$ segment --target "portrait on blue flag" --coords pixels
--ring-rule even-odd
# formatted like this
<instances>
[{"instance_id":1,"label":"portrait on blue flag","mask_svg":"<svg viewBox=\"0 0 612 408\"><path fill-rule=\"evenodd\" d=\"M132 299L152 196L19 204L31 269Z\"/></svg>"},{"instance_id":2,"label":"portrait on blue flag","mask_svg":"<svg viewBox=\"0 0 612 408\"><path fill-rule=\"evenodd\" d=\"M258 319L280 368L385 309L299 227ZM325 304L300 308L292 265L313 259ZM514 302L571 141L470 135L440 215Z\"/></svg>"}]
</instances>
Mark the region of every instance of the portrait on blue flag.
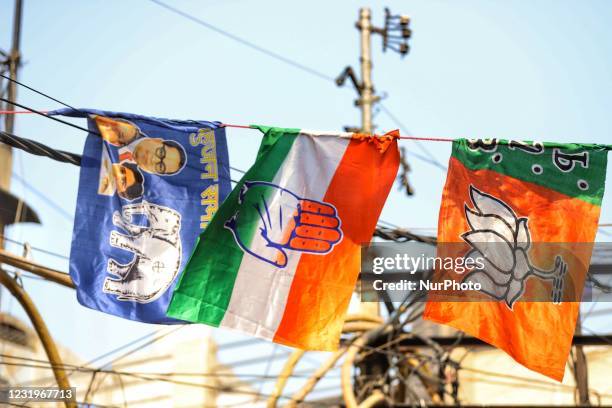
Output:
<instances>
[{"instance_id":1,"label":"portrait on blue flag","mask_svg":"<svg viewBox=\"0 0 612 408\"><path fill-rule=\"evenodd\" d=\"M219 205L230 192L229 161L224 127L217 122L159 119L132 114L89 110L61 109L50 114L87 118L89 133L84 147L70 258L70 274L77 288L77 298L84 306L133 320L151 323L182 323L166 316L166 310L177 278L187 261L199 235L211 220Z\"/></svg>"}]
</instances>

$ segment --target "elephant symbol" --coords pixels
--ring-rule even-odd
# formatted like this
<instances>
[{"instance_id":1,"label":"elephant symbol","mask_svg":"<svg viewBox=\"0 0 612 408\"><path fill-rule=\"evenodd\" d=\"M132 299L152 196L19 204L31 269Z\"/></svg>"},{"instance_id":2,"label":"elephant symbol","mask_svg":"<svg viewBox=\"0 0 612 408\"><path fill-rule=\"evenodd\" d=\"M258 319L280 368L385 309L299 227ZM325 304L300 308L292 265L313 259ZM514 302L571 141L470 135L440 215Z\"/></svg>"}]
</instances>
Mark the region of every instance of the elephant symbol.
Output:
<instances>
[{"instance_id":1,"label":"elephant symbol","mask_svg":"<svg viewBox=\"0 0 612 408\"><path fill-rule=\"evenodd\" d=\"M115 230L110 233L110 245L130 252L134 255L131 261L126 264L121 264L111 257L108 261L107 270L112 277L106 277L103 286L103 292L117 296L117 300L126 301L135 301L141 303L148 303L156 300L165 292L174 280L179 271L182 255L180 234L181 220L180 214L173 209L144 201L140 203L127 205L122 207L122 212L115 211L112 219L115 226L126 232L126 235ZM148 221L148 226L133 225L132 215L144 215Z\"/></svg>"}]
</instances>

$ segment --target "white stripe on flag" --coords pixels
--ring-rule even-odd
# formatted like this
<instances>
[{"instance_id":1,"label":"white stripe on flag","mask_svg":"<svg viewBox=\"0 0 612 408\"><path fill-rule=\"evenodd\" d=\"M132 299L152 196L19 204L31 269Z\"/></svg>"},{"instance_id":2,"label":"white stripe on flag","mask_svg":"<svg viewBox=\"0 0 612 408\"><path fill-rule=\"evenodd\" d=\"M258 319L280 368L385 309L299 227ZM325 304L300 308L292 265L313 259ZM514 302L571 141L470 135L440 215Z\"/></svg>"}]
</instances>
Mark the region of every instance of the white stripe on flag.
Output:
<instances>
[{"instance_id":1,"label":"white stripe on flag","mask_svg":"<svg viewBox=\"0 0 612 408\"><path fill-rule=\"evenodd\" d=\"M245 253L238 271L229 305L220 326L234 328L257 337L272 339L283 317L286 302L301 254L297 251L287 251L288 257L287 267L281 269L253 257ZM304 198L322 200L350 141L350 138L332 137L313 137L302 132L297 138L274 178L273 183L283 187Z\"/></svg>"}]
</instances>

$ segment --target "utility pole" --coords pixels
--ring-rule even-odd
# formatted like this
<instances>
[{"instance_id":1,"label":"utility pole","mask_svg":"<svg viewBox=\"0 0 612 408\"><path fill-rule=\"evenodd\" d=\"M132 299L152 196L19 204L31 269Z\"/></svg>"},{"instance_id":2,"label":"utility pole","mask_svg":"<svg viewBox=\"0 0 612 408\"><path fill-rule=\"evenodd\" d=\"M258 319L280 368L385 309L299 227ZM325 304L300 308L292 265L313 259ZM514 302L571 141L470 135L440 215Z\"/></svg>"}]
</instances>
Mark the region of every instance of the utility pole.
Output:
<instances>
[{"instance_id":1,"label":"utility pole","mask_svg":"<svg viewBox=\"0 0 612 408\"><path fill-rule=\"evenodd\" d=\"M17 74L20 62L20 39L21 31L22 9L23 5L21 0L16 0L15 5L13 24L12 43L5 63L11 79L17 79ZM6 190L9 190L12 170L12 152L10 147L6 145L0 145L0 187ZM9 133L13 133L14 127L14 115L5 115L5 131ZM7 88L8 99L14 101L16 97L16 84L8 81ZM4 110L13 110L13 105L7 104Z\"/></svg>"},{"instance_id":2,"label":"utility pole","mask_svg":"<svg viewBox=\"0 0 612 408\"><path fill-rule=\"evenodd\" d=\"M588 381L588 374L587 359L582 345L575 345L572 354L572 364L573 372L576 384L577 397L576 404L580 406L589 406L591 405ZM579 313L575 332L575 336L578 336L582 334L581 314Z\"/></svg>"},{"instance_id":3,"label":"utility pole","mask_svg":"<svg viewBox=\"0 0 612 408\"><path fill-rule=\"evenodd\" d=\"M369 8L361 8L357 27L360 31L361 43L361 55L360 59L362 83L362 91L360 97L357 101L361 109L362 119L361 129L363 133L372 133L372 110L373 104L381 98L374 95L374 88L372 82L371 33L371 12Z\"/></svg>"},{"instance_id":4,"label":"utility pole","mask_svg":"<svg viewBox=\"0 0 612 408\"><path fill-rule=\"evenodd\" d=\"M372 134L375 127L372 122L373 106L382 99L375 92L372 79L372 71L373 65L371 53L371 42L372 34L376 34L382 37L383 52L389 49L397 52L403 57L408 53L409 49L407 42L411 35L409 27L410 20L408 16L392 15L388 8L385 9L385 25L381 28L371 25L371 9L362 7L359 11L359 18L355 25L360 32L360 66L361 80L358 79L352 67L348 65L336 79L336 85L343 86L348 78L357 92L358 97L354 102L361 112L361 127L345 127L346 131ZM364 298L370 295L362 293L362 302L360 308L360 313L368 315L379 315L378 299L369 299L371 302L364 302Z\"/></svg>"},{"instance_id":5,"label":"utility pole","mask_svg":"<svg viewBox=\"0 0 612 408\"><path fill-rule=\"evenodd\" d=\"M354 103L361 110L361 124L360 128L352 127L345 127L345 131L373 134L375 127L372 122L374 105L381 100L380 96L376 95L372 79L372 72L373 64L372 60L371 43L372 34L379 34L383 40L383 51L389 49L397 52L403 57L408 53L409 49L407 42L411 35L409 27L410 19L406 16L391 15L389 9L385 9L385 22L384 27L380 28L372 25L371 18L371 12L369 8L360 8L359 17L355 27L360 31L360 66L361 80L358 79L352 67L348 65L336 79L336 85L343 86L348 78L357 92L358 96ZM361 373L366 375L366 378L382 378L389 366L387 359L378 354L373 354L356 363ZM370 293L362 293L359 314L366 316L376 317L380 315L379 304L379 299ZM369 394L380 394L380 389L370 389L368 385L369 380L356 379L354 386L356 390L367 390Z\"/></svg>"},{"instance_id":6,"label":"utility pole","mask_svg":"<svg viewBox=\"0 0 612 408\"><path fill-rule=\"evenodd\" d=\"M385 25L381 28L373 26L371 22L371 12L369 8L361 8L359 12L359 19L356 24L356 28L360 31L360 63L361 81L357 78L351 66L346 67L336 80L337 86L343 86L348 78L352 83L359 96L355 101L355 105L361 109L361 128L346 127L347 131L361 132L371 134L375 127L372 122L373 106L382 99L375 92L372 79L372 70L373 66L371 52L371 38L373 33L381 36L383 40L383 51L390 50L398 52L403 57L408 53L409 49L407 42L412 33L409 27L410 20L408 16L402 15L392 15L389 9L385 9Z\"/></svg>"},{"instance_id":7,"label":"utility pole","mask_svg":"<svg viewBox=\"0 0 612 408\"><path fill-rule=\"evenodd\" d=\"M15 5L13 24L12 43L8 61L9 75L11 79L16 80L21 58L20 51L20 45L21 29L23 5L22 0L16 0ZM8 114L5 119L5 130L9 133L13 133L14 127L14 115ZM13 82L8 82L8 99L14 101L16 97L16 84ZM10 103L6 110L13 110L14 106Z\"/></svg>"},{"instance_id":8,"label":"utility pole","mask_svg":"<svg viewBox=\"0 0 612 408\"><path fill-rule=\"evenodd\" d=\"M10 79L17 79L17 74L20 63L20 41L21 31L22 11L23 7L22 0L16 0L14 13L13 24L12 42L10 52L6 53L5 68L4 72L8 71ZM10 146L4 144L0 144L0 189L8 192L10 189L10 184L12 172L12 150ZM14 115L8 114L5 117L5 131L9 133L13 133L14 127ZM9 81L7 85L8 100L14 101L16 97L16 84ZM0 218L0 248L4 248L4 240L3 238L5 225ZM13 110L14 106L10 104L6 104L3 110Z\"/></svg>"}]
</instances>

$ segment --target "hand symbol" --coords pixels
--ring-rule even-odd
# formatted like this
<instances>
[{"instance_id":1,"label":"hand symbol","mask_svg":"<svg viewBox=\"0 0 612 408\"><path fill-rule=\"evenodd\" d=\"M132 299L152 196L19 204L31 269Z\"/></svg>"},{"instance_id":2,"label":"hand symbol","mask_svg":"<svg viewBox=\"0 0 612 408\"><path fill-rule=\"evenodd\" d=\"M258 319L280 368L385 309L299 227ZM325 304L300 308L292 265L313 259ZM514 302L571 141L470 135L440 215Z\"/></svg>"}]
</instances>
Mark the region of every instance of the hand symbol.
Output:
<instances>
[{"instance_id":1,"label":"hand symbol","mask_svg":"<svg viewBox=\"0 0 612 408\"><path fill-rule=\"evenodd\" d=\"M242 187L238 197L239 208L233 216L225 222L225 227L231 231L237 243L244 251L257 258L283 269L288 263L287 251L298 251L319 254L328 253L342 238L341 223L334 206L324 202L302 198L290 191L272 183L257 181L247 181Z\"/></svg>"}]
</instances>

